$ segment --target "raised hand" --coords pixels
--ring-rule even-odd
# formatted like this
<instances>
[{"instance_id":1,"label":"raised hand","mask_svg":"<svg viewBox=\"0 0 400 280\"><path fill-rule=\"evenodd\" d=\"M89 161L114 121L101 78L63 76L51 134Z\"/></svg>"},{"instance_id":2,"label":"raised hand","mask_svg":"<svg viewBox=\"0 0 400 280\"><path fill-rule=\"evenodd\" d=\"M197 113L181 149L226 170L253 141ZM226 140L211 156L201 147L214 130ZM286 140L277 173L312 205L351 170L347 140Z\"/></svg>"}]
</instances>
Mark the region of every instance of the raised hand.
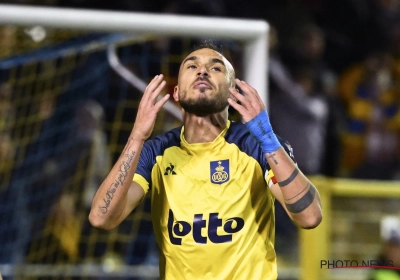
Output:
<instances>
[{"instance_id":1,"label":"raised hand","mask_svg":"<svg viewBox=\"0 0 400 280\"><path fill-rule=\"evenodd\" d=\"M256 89L251 86L245 82L235 78L236 85L243 91L245 95L240 94L236 89L230 88L231 93L236 100L236 101L229 97L228 100L229 104L234 108L240 113L242 117L244 122L248 122L254 118L261 112L265 109L265 105L261 99ZM241 104L237 103L239 100Z\"/></svg>"},{"instance_id":2,"label":"raised hand","mask_svg":"<svg viewBox=\"0 0 400 280\"><path fill-rule=\"evenodd\" d=\"M235 79L236 84L241 88L245 95L242 95L234 89L230 88L232 95L236 100L229 98L228 99L229 104L233 107L240 113L250 132L258 142L265 153L270 153L279 149L281 145L273 131L272 127L270 123L268 114L263 103L256 90L245 82ZM237 103L239 100L241 104Z\"/></svg>"},{"instance_id":3,"label":"raised hand","mask_svg":"<svg viewBox=\"0 0 400 280\"><path fill-rule=\"evenodd\" d=\"M132 137L138 138L143 141L150 137L153 130L157 115L157 114L165 103L168 101L170 95L167 94L159 100L157 101L159 95L166 84L165 80L163 80L164 76L161 74L155 76L151 81L146 88L142 98L139 105L134 126L132 133Z\"/></svg>"}]
</instances>

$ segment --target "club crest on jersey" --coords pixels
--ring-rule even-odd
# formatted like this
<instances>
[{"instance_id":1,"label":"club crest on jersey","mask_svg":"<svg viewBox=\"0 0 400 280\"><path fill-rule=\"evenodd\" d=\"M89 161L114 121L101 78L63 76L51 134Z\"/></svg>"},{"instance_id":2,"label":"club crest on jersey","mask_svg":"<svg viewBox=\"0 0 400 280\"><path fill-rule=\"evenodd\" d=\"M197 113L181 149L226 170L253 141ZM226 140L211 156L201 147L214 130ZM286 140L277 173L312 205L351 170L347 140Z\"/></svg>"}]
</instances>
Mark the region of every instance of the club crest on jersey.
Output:
<instances>
[{"instance_id":1,"label":"club crest on jersey","mask_svg":"<svg viewBox=\"0 0 400 280\"><path fill-rule=\"evenodd\" d=\"M211 161L210 164L210 179L212 183L217 184L221 184L229 180L230 175L229 170L229 160L219 160L217 161Z\"/></svg>"}]
</instances>

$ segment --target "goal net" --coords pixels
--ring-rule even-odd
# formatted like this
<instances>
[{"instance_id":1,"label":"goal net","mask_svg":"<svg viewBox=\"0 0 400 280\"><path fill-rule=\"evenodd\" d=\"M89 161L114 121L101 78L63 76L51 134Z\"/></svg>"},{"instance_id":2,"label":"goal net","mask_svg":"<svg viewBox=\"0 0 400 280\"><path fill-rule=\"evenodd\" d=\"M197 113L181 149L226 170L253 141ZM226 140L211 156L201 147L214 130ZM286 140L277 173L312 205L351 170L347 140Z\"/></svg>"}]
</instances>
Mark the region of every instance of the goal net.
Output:
<instances>
[{"instance_id":1,"label":"goal net","mask_svg":"<svg viewBox=\"0 0 400 280\"><path fill-rule=\"evenodd\" d=\"M93 195L124 147L133 125L139 101L146 85L156 74L163 73L169 87L164 91L170 93L176 84L180 62L193 46L204 39L212 39L218 44L225 46L224 52L236 68L238 77L247 81L257 88L267 104L267 46L268 24L262 21L98 11L5 5L0 5L0 118L0 272L4 279L90 279L102 277L124 277L131 279L158 279L158 252L153 238L148 197L138 206L120 226L107 232L96 229L90 225L87 219ZM181 124L180 107L171 100L159 114L154 131L157 135ZM232 118L238 120L239 116L232 111Z\"/></svg>"}]
</instances>

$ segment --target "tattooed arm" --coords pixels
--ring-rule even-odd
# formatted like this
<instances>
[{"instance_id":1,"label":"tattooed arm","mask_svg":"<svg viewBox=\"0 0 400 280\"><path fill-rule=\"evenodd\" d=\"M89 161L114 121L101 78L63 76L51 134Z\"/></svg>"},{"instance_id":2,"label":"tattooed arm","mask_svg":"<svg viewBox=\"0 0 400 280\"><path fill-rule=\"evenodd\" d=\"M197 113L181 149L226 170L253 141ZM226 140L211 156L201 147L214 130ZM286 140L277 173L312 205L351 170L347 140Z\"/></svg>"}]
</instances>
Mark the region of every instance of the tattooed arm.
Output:
<instances>
[{"instance_id":1,"label":"tattooed arm","mask_svg":"<svg viewBox=\"0 0 400 280\"><path fill-rule=\"evenodd\" d=\"M163 75L156 75L146 88L139 106L133 129L123 151L115 164L98 189L93 199L91 209L89 216L89 221L93 226L104 229L111 229L119 225L140 202L145 194L143 189L136 183L132 181L134 175L136 170L142 148L145 140L149 138L152 132L158 112L161 108L168 100L169 94L166 95L157 102L157 98L166 84L163 79Z\"/></svg>"},{"instance_id":2,"label":"tattooed arm","mask_svg":"<svg viewBox=\"0 0 400 280\"><path fill-rule=\"evenodd\" d=\"M136 183L131 181L135 172L143 143L143 140L137 139L131 136L128 141L120 157L112 169L103 182L93 198L91 210L89 216L89 220L94 227L110 230L120 224L139 203L142 199L144 195L143 189Z\"/></svg>"},{"instance_id":3,"label":"tattooed arm","mask_svg":"<svg viewBox=\"0 0 400 280\"><path fill-rule=\"evenodd\" d=\"M270 166L274 173L277 183L272 186L271 190L276 199L281 203L292 220L299 226L306 229L316 228L322 219L322 212L319 194L316 188L298 168L293 161L282 147L276 151L266 155Z\"/></svg>"},{"instance_id":4,"label":"tattooed arm","mask_svg":"<svg viewBox=\"0 0 400 280\"><path fill-rule=\"evenodd\" d=\"M281 145L273 131L263 102L254 88L242 81L235 79L236 83L243 91L244 95L231 88L232 97L228 98L229 104L237 110L241 115L249 130L260 145L266 156L268 162L279 184L275 184L270 188L273 194L283 206L293 221L302 228L314 228L322 221L322 212L319 194L315 187L297 167L293 160L289 156Z\"/></svg>"}]
</instances>

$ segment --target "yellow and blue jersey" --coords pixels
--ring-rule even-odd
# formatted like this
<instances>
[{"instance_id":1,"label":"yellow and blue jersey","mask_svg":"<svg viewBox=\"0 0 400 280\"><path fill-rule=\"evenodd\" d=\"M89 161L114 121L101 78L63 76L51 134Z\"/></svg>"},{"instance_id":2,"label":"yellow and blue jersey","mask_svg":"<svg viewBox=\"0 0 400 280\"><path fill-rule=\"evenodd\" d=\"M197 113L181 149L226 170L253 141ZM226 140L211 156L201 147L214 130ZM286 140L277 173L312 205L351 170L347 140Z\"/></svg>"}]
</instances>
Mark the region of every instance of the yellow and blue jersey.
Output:
<instances>
[{"instance_id":1,"label":"yellow and blue jersey","mask_svg":"<svg viewBox=\"0 0 400 280\"><path fill-rule=\"evenodd\" d=\"M151 212L155 236L161 252L160 261L160 274L162 279L277 279L276 257L274 246L275 233L274 198L268 186L274 179L264 153L244 124L228 121L227 126L213 142L190 144L184 139L184 127L179 127L147 141L143 147L134 180L147 192L151 190ZM279 137L288 154L293 158L290 145Z\"/></svg>"}]
</instances>

